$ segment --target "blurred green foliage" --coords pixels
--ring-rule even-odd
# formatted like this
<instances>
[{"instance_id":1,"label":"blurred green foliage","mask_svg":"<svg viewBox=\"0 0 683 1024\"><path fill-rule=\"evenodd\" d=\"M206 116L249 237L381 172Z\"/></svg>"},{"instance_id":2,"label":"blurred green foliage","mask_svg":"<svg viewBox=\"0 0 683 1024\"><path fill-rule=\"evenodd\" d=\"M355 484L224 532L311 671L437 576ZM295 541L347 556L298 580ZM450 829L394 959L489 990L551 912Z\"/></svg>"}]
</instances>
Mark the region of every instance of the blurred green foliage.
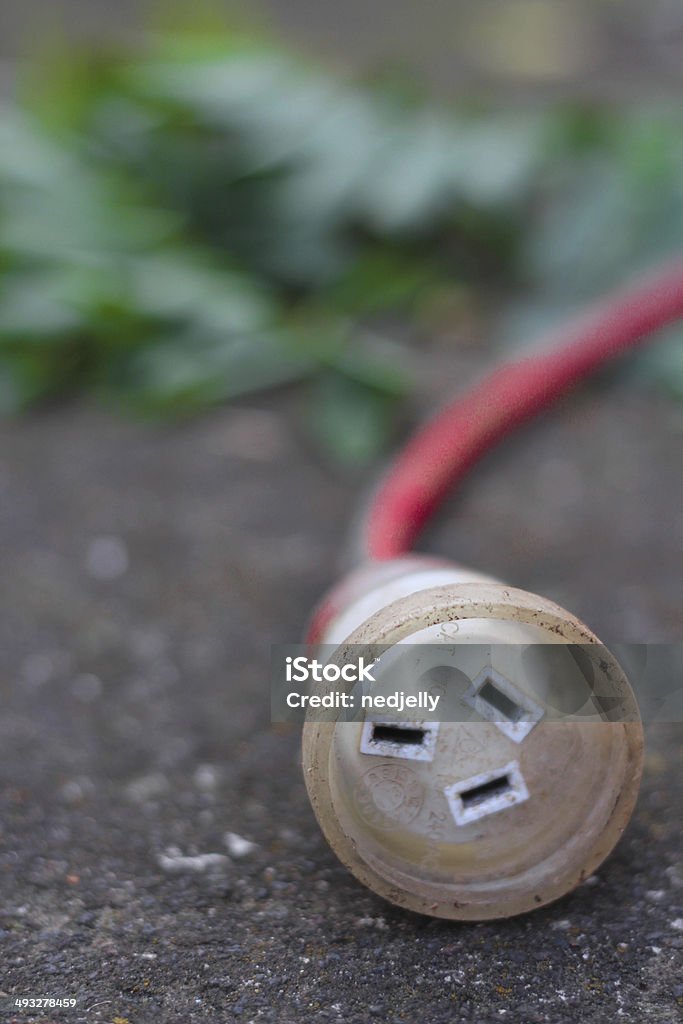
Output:
<instances>
[{"instance_id":1,"label":"blurred green foliage","mask_svg":"<svg viewBox=\"0 0 683 1024\"><path fill-rule=\"evenodd\" d=\"M234 31L207 35L161 33L136 52L63 54L35 62L18 102L0 113L0 412L16 412L49 395L89 390L149 415L179 416L257 390L306 378L310 424L319 443L345 462L358 463L374 457L386 443L411 383L391 330L400 318L422 337L431 295L457 315L463 294L503 299L505 337L527 337L631 271L677 248L683 240L683 116L676 109L571 109L520 112L446 108L392 82L356 83L333 76L271 44ZM651 362L657 373L683 393L683 360L677 338Z\"/></svg>"}]
</instances>

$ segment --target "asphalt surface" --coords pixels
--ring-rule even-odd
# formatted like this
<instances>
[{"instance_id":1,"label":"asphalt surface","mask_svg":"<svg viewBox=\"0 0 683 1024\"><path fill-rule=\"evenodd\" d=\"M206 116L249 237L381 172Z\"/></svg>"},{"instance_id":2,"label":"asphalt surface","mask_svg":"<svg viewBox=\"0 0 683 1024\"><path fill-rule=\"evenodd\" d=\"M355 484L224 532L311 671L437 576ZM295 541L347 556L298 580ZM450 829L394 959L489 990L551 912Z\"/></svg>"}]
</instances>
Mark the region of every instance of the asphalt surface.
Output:
<instances>
[{"instance_id":1,"label":"asphalt surface","mask_svg":"<svg viewBox=\"0 0 683 1024\"><path fill-rule=\"evenodd\" d=\"M223 410L189 425L160 429L82 407L54 409L0 427L0 699L0 1006L0 1020L131 1022L413 1022L674 1022L683 1005L683 852L681 848L682 726L660 724L649 727L647 772L636 816L615 854L579 891L550 907L511 921L476 925L441 923L394 909L358 884L328 851L309 808L300 773L298 732L269 724L268 683L270 644L296 642L312 603L334 577L342 539L367 479L335 473L317 456L298 425L295 399L285 395ZM594 384L486 460L424 545L551 597L580 614L603 636L654 642L682 641L683 534L682 408L624 381ZM434 353L432 391L466 380L476 359ZM75 998L75 1009L20 1012L15 998Z\"/></svg>"}]
</instances>

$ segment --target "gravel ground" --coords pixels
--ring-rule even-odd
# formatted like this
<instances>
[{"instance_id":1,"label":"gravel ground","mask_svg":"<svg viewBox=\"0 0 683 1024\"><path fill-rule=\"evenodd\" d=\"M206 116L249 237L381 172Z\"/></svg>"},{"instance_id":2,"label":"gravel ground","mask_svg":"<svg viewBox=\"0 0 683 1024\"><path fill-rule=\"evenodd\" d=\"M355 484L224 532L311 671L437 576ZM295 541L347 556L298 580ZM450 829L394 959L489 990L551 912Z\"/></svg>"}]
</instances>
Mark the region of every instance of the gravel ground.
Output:
<instances>
[{"instance_id":1,"label":"gravel ground","mask_svg":"<svg viewBox=\"0 0 683 1024\"><path fill-rule=\"evenodd\" d=\"M361 887L336 861L319 834L300 779L297 732L268 724L269 645L296 641L311 605L335 575L340 544L366 479L335 474L320 462L298 430L287 394L168 429L137 425L85 407L58 408L0 428L1 637L0 800L0 914L2 1021L258 1022L471 1021L558 1022L675 1021L682 1005L683 869L680 823L683 727L651 725L646 779L635 819L616 853L578 892L551 907L508 922L474 925L440 923L394 909ZM682 409L623 380L592 385L485 462L425 545L553 597L587 619L600 634L631 640L682 641ZM15 997L74 997L77 1009L34 1016L12 1009ZM453 380L465 381L477 360L457 354L441 357ZM256 845L225 843L228 831Z\"/></svg>"}]
</instances>

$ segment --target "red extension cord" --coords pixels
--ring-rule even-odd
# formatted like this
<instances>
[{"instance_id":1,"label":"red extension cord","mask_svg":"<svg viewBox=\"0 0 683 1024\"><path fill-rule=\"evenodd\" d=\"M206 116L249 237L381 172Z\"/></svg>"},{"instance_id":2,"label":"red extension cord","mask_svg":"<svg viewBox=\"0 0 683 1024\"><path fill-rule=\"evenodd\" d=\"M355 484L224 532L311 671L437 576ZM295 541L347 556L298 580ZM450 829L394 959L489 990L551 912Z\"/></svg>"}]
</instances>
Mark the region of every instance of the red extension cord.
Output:
<instances>
[{"instance_id":1,"label":"red extension cord","mask_svg":"<svg viewBox=\"0 0 683 1024\"><path fill-rule=\"evenodd\" d=\"M469 393L455 400L417 432L393 463L374 496L363 528L363 553L372 560L388 560L410 551L419 533L447 493L492 446L541 411L612 358L648 340L652 333L683 316L683 259L679 258L608 297L548 340L541 353L497 368Z\"/></svg>"}]
</instances>

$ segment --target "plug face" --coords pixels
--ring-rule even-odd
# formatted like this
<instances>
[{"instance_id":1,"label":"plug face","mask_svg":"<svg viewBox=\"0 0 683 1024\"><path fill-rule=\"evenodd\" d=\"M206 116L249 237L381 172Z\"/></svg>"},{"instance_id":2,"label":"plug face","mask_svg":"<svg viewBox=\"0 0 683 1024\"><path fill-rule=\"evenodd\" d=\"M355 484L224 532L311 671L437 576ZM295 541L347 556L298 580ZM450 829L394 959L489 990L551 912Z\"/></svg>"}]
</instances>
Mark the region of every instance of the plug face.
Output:
<instances>
[{"instance_id":1,"label":"plug face","mask_svg":"<svg viewBox=\"0 0 683 1024\"><path fill-rule=\"evenodd\" d=\"M475 578L475 582L447 584L406 595L370 616L334 653L331 660L352 659L365 644L382 651L374 666L377 690L426 686L468 712L460 720L404 721L369 716L362 722L308 720L304 728L304 767L307 786L318 820L340 859L367 885L399 905L439 917L469 919L504 917L530 910L561 897L591 874L616 843L634 807L642 764L642 729L628 683L615 660L585 627L565 611L541 598ZM552 717L550 702L556 689L565 696L571 673L585 680L566 645L578 645L592 666L593 684L589 692L575 687L573 716ZM616 694L622 703L618 721L586 720L586 708Z\"/></svg>"}]
</instances>

